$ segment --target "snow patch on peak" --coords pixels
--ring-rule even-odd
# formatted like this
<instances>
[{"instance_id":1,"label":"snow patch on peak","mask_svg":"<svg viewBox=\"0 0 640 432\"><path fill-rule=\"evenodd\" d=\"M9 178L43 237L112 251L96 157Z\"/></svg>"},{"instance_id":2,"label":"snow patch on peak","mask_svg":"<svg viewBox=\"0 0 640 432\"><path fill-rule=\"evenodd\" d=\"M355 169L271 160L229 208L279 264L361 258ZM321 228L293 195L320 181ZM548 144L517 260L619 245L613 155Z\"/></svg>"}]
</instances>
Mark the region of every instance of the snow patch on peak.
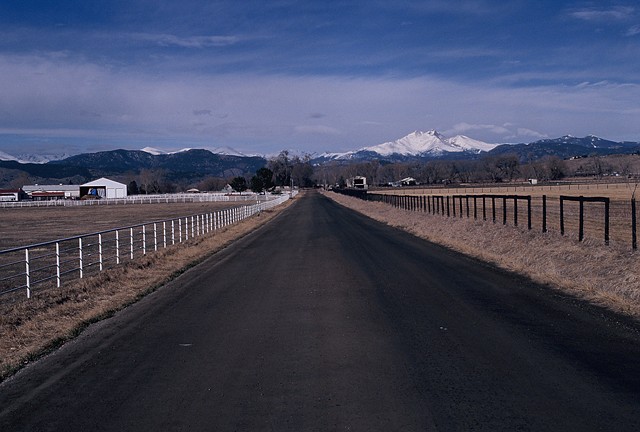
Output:
<instances>
[{"instance_id":1,"label":"snow patch on peak","mask_svg":"<svg viewBox=\"0 0 640 432\"><path fill-rule=\"evenodd\" d=\"M151 147L146 147L142 149L141 150L141 151L154 155L159 155L166 154L165 152L155 148Z\"/></svg>"},{"instance_id":2,"label":"snow patch on peak","mask_svg":"<svg viewBox=\"0 0 640 432\"><path fill-rule=\"evenodd\" d=\"M2 151L0 151L0 160L3 161L14 161L18 162L18 159L15 157L9 154Z\"/></svg>"},{"instance_id":3,"label":"snow patch on peak","mask_svg":"<svg viewBox=\"0 0 640 432\"><path fill-rule=\"evenodd\" d=\"M400 139L370 147L365 147L358 151L365 151L374 152L384 156L389 156L395 154L406 156L435 155L440 155L444 153L459 152L473 152L477 153L490 150L496 147L496 145L483 142L461 135L447 139L435 130L430 130L426 132L415 131Z\"/></svg>"},{"instance_id":4,"label":"snow patch on peak","mask_svg":"<svg viewBox=\"0 0 640 432\"><path fill-rule=\"evenodd\" d=\"M224 147L219 147L211 149L210 151L215 154L230 156L235 156L246 157L247 155L239 151L228 146L222 146Z\"/></svg>"},{"instance_id":5,"label":"snow patch on peak","mask_svg":"<svg viewBox=\"0 0 640 432\"><path fill-rule=\"evenodd\" d=\"M466 136L462 135L458 135L453 137L446 140L450 145L455 146L460 148L464 151L490 151L498 145L488 143L470 138Z\"/></svg>"},{"instance_id":6,"label":"snow patch on peak","mask_svg":"<svg viewBox=\"0 0 640 432\"><path fill-rule=\"evenodd\" d=\"M187 152L193 149L191 148L185 148L175 151L166 153L169 154L175 154L185 152Z\"/></svg>"}]
</instances>

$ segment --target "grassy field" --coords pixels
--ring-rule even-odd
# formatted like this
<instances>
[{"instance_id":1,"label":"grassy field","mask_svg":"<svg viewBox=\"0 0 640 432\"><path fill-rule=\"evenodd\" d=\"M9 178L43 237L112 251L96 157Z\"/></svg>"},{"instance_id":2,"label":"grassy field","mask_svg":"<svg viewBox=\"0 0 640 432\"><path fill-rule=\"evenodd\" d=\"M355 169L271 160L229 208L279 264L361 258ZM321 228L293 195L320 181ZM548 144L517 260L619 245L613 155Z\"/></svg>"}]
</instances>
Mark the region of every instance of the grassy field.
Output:
<instances>
[{"instance_id":1,"label":"grassy field","mask_svg":"<svg viewBox=\"0 0 640 432\"><path fill-rule=\"evenodd\" d=\"M608 197L614 200L630 200L636 188L635 182L618 181L620 182L586 182L582 184L558 183L532 186L524 184L509 184L486 186L464 186L452 188L434 187L415 187L390 189L386 188L371 190L371 193L413 195L450 195L473 194L505 194L530 195L534 197L540 197L544 195L550 198L562 195L575 196L599 196Z\"/></svg>"},{"instance_id":2,"label":"grassy field","mask_svg":"<svg viewBox=\"0 0 640 432\"><path fill-rule=\"evenodd\" d=\"M562 184L537 186L509 185L494 187L423 188L407 188L371 190L371 194L392 194L416 196L491 195L528 195L532 197L532 231L543 231L543 195L547 196L547 215L546 226L548 231L560 233L560 196L606 197L610 199L610 245L622 248L632 248L632 215L631 198L636 187L635 183L620 182L613 183ZM586 203L584 214L584 238L597 242L604 242L605 234L605 207L603 203ZM578 239L579 225L579 202L564 202L565 236ZM488 198L484 201L477 199L474 206L473 200L470 200L470 217L493 220L494 202ZM526 201L518 201L517 221L520 226L527 226L528 213ZM515 221L513 200L507 200L507 224L513 225ZM504 202L496 199L495 208L497 223L502 223ZM456 215L460 216L459 200L456 199ZM463 202L463 213L466 218L466 202ZM453 207L453 199L449 203ZM449 214L453 213L452 207Z\"/></svg>"},{"instance_id":3,"label":"grassy field","mask_svg":"<svg viewBox=\"0 0 640 432\"><path fill-rule=\"evenodd\" d=\"M235 202L211 202L205 203L134 204L109 206L48 207L36 208L0 208L0 250L23 246L82 234L86 234L114 228L202 213L211 212L244 204Z\"/></svg>"}]
</instances>

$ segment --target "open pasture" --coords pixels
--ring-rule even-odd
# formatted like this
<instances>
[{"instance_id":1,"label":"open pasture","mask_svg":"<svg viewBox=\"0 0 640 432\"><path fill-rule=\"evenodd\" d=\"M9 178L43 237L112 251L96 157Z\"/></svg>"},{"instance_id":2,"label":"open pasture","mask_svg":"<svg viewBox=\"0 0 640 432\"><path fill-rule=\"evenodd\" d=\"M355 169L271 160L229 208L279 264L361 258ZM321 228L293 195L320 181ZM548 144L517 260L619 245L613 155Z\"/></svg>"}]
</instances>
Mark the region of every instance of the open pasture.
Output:
<instances>
[{"instance_id":1,"label":"open pasture","mask_svg":"<svg viewBox=\"0 0 640 432\"><path fill-rule=\"evenodd\" d=\"M216 211L249 203L227 202L206 202L204 203L174 203L152 204L137 204L110 206L91 206L0 209L0 250L85 234L126 226Z\"/></svg>"},{"instance_id":2,"label":"open pasture","mask_svg":"<svg viewBox=\"0 0 640 432\"><path fill-rule=\"evenodd\" d=\"M632 181L624 182L588 182L575 184L558 182L558 183L538 185L515 184L449 187L421 187L387 188L371 190L372 193L406 195L466 195L493 194L530 195L534 197L558 197L562 195L572 196L607 197L613 200L630 200L638 184Z\"/></svg>"},{"instance_id":3,"label":"open pasture","mask_svg":"<svg viewBox=\"0 0 640 432\"><path fill-rule=\"evenodd\" d=\"M457 217L468 217L497 223L527 227L528 223L528 208L526 200L518 200L516 209L513 199L482 199L481 195L508 195L531 196L531 229L540 232L544 230L555 232L562 232L561 221L560 196L609 198L609 244L627 249L632 248L632 208L631 199L636 186L635 183L617 183L562 184L535 186L514 185L493 187L421 188L407 188L369 191L371 194L400 195L423 197L442 197L442 209L438 208L435 213ZM605 204L598 202L583 203L583 231L585 240L605 243ZM578 238L580 229L580 203L571 201L565 201L563 210L564 220L564 234L569 238ZM467 196L477 196L468 200L456 197ZM542 200L546 195L546 205Z\"/></svg>"}]
</instances>

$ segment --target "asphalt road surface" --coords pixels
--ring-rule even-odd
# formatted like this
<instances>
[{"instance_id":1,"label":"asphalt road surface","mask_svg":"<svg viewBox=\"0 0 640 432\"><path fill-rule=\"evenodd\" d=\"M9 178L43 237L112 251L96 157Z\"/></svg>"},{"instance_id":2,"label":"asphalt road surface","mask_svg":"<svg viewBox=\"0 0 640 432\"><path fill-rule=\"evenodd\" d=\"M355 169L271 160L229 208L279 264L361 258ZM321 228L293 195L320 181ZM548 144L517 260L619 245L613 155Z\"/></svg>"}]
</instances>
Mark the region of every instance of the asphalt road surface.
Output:
<instances>
[{"instance_id":1,"label":"asphalt road surface","mask_svg":"<svg viewBox=\"0 0 640 432\"><path fill-rule=\"evenodd\" d=\"M242 239L117 316L90 327L82 336L0 385L0 431L463 431L474 430L499 431L640 431L640 338L637 324L572 299L520 277L447 250L344 209L323 196L312 193L298 201L273 222Z\"/></svg>"}]
</instances>

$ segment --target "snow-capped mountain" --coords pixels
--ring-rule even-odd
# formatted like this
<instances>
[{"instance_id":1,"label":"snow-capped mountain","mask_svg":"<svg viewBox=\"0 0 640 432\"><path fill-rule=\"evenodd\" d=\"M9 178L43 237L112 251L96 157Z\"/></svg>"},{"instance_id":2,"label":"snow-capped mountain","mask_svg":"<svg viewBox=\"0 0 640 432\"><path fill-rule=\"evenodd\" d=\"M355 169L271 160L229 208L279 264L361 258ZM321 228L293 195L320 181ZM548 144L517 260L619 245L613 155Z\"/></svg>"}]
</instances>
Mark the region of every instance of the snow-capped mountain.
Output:
<instances>
[{"instance_id":1,"label":"snow-capped mountain","mask_svg":"<svg viewBox=\"0 0 640 432\"><path fill-rule=\"evenodd\" d=\"M166 154L167 153L163 151L152 147L144 147L146 148L142 148L141 151L148 153L155 156L160 155Z\"/></svg>"},{"instance_id":2,"label":"snow-capped mountain","mask_svg":"<svg viewBox=\"0 0 640 432\"><path fill-rule=\"evenodd\" d=\"M427 132L415 131L404 137L397 140L383 143L378 145L362 148L358 150L344 153L327 153L323 155L324 158L337 160L366 159L377 156L389 158L432 157L439 157L451 153L464 153L477 154L490 151L498 145L491 144L460 135L450 138L446 138L435 130L431 130Z\"/></svg>"},{"instance_id":3,"label":"snow-capped mountain","mask_svg":"<svg viewBox=\"0 0 640 432\"><path fill-rule=\"evenodd\" d=\"M49 162L64 159L70 156L67 154L18 154L16 157L0 150L0 161L13 161L18 162L22 164L45 164Z\"/></svg>"},{"instance_id":4,"label":"snow-capped mountain","mask_svg":"<svg viewBox=\"0 0 640 432\"><path fill-rule=\"evenodd\" d=\"M2 151L0 151L0 160L3 161L17 161L19 162L18 158L17 158Z\"/></svg>"},{"instance_id":5,"label":"snow-capped mountain","mask_svg":"<svg viewBox=\"0 0 640 432\"><path fill-rule=\"evenodd\" d=\"M220 155L233 156L246 157L249 156L228 146L223 146L225 147L221 147L206 149L212 153ZM140 150L155 156L162 155L168 155L181 153L190 151L193 148L185 148L175 151L165 151L152 147L146 147Z\"/></svg>"},{"instance_id":6,"label":"snow-capped mountain","mask_svg":"<svg viewBox=\"0 0 640 432\"><path fill-rule=\"evenodd\" d=\"M223 146L225 147L221 147L210 149L211 153L230 156L237 156L244 157L249 156L237 150L227 146Z\"/></svg>"}]
</instances>

